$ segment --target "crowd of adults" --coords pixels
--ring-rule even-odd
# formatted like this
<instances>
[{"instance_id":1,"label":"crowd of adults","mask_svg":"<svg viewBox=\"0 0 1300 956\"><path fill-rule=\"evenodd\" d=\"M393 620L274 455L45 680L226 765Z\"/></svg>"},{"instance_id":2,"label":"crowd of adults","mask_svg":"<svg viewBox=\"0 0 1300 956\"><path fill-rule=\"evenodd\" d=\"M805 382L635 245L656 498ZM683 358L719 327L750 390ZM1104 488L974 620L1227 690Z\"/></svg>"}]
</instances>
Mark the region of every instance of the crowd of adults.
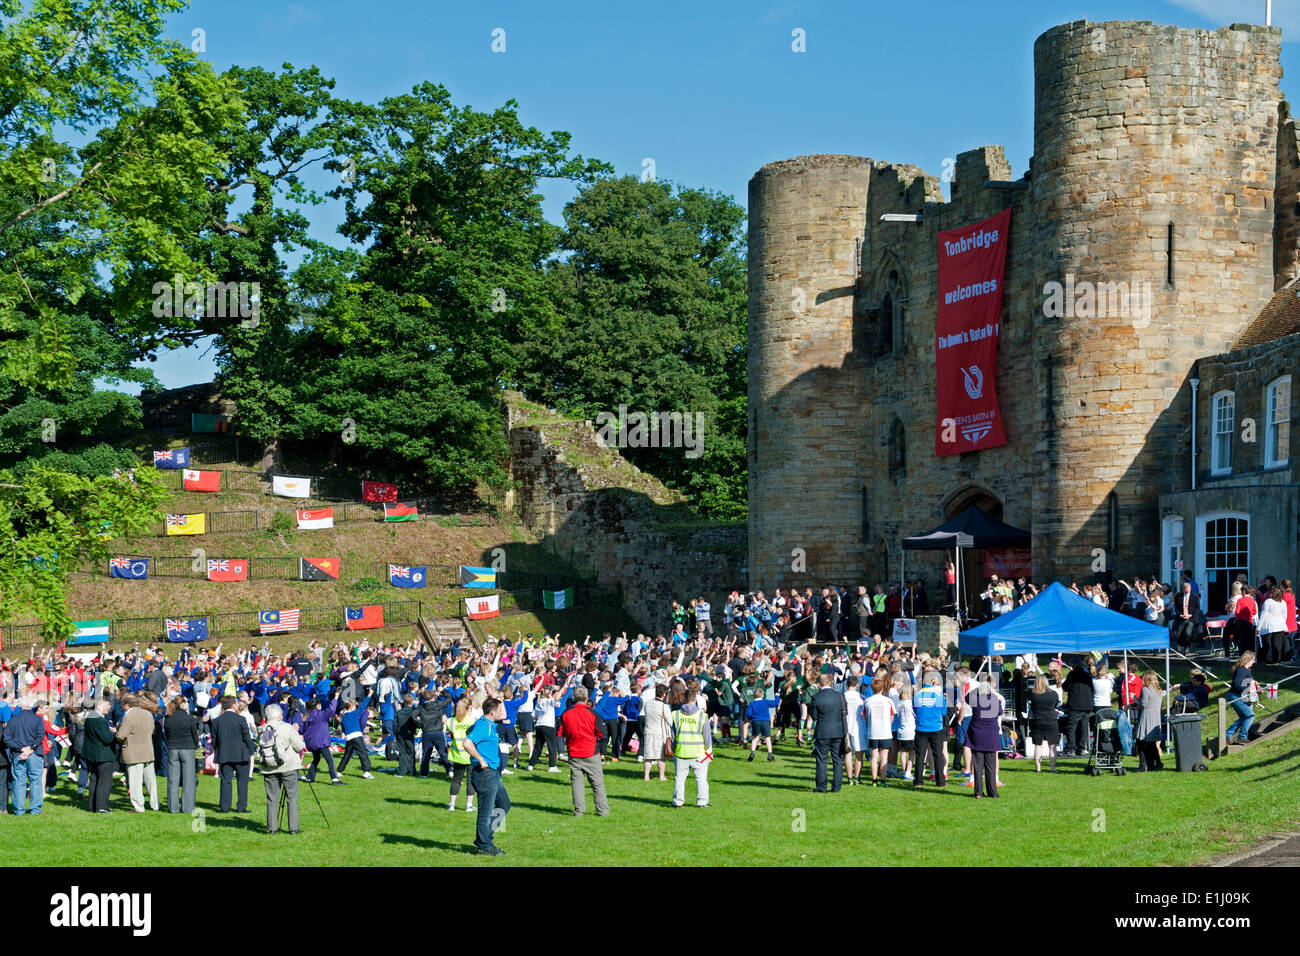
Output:
<instances>
[{"instance_id":1,"label":"crowd of adults","mask_svg":"<svg viewBox=\"0 0 1300 956\"><path fill-rule=\"evenodd\" d=\"M1133 729L1141 770L1161 769L1161 705L1167 691L1189 709L1206 706L1210 692L1204 672L1177 688L1163 689L1155 672L1093 658L1039 662L1034 656L961 662L946 649L922 654L889 638L890 617L922 613L928 604L921 582L904 587L820 588L730 595L718 617L703 596L671 604L662 635L590 635L581 642L554 635L491 638L483 648L317 644L281 657L266 646L237 650L148 647L95 655L31 651L26 660L0 659L0 790L15 815L42 813L46 789L73 786L89 812L195 812L197 774L219 776L218 812L247 813L249 780L259 772L266 790L268 830L299 831L298 782L314 782L322 766L331 785L340 786L355 759L362 780L374 779L372 756L393 759L397 777L447 776L447 809L476 812L475 848L484 855L500 855L493 838L510 807L505 777L568 765L575 815L586 814L588 789L597 816L611 813L603 766L633 757L664 782L673 763L671 807L683 808L692 775L697 807L710 806L708 771L716 745L734 743L752 760L778 760L772 741L790 737L814 750L816 791L860 785L946 786L953 777L980 797L998 797L1000 759L1022 753L1053 772L1057 756L1087 752L1091 717L1117 705ZM1228 736L1244 740L1251 727L1256 646L1280 660L1293 649L1295 604L1289 581L1264 581L1258 594L1236 585L1229 620L1239 655L1227 696L1239 716ZM1074 589L1098 603L1180 629L1192 618L1189 644L1204 621L1198 600L1165 599L1162 586L1140 579ZM992 579L982 595L985 615L1005 613L1038 593L1032 582ZM111 806L114 782L125 789L126 806ZM800 632L817 640L795 644Z\"/></svg>"}]
</instances>

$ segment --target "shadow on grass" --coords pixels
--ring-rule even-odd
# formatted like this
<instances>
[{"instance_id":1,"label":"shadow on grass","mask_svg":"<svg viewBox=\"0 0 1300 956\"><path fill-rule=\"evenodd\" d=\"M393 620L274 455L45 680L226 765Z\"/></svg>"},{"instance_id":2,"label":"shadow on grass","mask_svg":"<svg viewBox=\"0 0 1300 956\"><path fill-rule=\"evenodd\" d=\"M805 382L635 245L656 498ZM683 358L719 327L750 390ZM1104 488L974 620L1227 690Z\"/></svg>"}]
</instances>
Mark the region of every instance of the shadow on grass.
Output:
<instances>
[{"instance_id":1,"label":"shadow on grass","mask_svg":"<svg viewBox=\"0 0 1300 956\"><path fill-rule=\"evenodd\" d=\"M1230 767L1223 767L1217 768L1230 773L1242 773L1276 764L1294 760L1300 756L1300 747L1283 754L1263 760ZM1229 753L1218 759L1222 760L1239 754Z\"/></svg>"},{"instance_id":2,"label":"shadow on grass","mask_svg":"<svg viewBox=\"0 0 1300 956\"><path fill-rule=\"evenodd\" d=\"M263 833L267 833L264 811L255 819L248 815L240 814L236 812L222 813L215 809L207 811L205 818L205 826L217 828L245 829ZM255 812L250 809L249 814Z\"/></svg>"},{"instance_id":3,"label":"shadow on grass","mask_svg":"<svg viewBox=\"0 0 1300 956\"><path fill-rule=\"evenodd\" d=\"M403 844L424 849L438 849L470 855L477 853L472 843L449 843L411 836L406 834L380 833L378 835L384 844Z\"/></svg>"},{"instance_id":4,"label":"shadow on grass","mask_svg":"<svg viewBox=\"0 0 1300 956\"><path fill-rule=\"evenodd\" d=\"M568 816L573 816L572 809L560 807L543 805L519 801L511 798L511 809L520 808L546 813ZM589 810L594 810L590 800L588 804Z\"/></svg>"}]
</instances>

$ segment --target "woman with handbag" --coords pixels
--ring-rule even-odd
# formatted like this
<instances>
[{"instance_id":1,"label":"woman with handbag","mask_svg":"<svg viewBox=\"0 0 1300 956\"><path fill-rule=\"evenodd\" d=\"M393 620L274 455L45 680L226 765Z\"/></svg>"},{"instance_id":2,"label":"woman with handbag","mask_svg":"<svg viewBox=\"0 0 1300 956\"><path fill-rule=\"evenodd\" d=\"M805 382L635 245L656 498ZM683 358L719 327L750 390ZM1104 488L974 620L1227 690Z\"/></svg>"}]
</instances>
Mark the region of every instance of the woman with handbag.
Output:
<instances>
[{"instance_id":1,"label":"woman with handbag","mask_svg":"<svg viewBox=\"0 0 1300 956\"><path fill-rule=\"evenodd\" d=\"M671 755L671 734L669 726L670 710L666 702L668 687L662 683L655 686L654 699L646 702L644 709L645 723L644 770L644 780L649 782L652 764L658 763L660 781L666 781L666 759Z\"/></svg>"},{"instance_id":2,"label":"woman with handbag","mask_svg":"<svg viewBox=\"0 0 1300 956\"><path fill-rule=\"evenodd\" d=\"M1158 675L1151 669L1142 674L1143 687L1138 700L1139 717L1134 733L1140 762L1136 772L1158 771L1163 769L1160 752L1160 746L1162 729L1161 720L1162 695Z\"/></svg>"}]
</instances>

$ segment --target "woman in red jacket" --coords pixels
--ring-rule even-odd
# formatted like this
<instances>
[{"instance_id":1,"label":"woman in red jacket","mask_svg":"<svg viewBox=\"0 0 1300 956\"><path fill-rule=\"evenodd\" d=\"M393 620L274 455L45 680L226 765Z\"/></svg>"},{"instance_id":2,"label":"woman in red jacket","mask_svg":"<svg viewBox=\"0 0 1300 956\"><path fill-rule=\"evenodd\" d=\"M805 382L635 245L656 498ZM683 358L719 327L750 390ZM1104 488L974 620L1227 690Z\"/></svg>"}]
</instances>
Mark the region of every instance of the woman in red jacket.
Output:
<instances>
[{"instance_id":1,"label":"woman in red jacket","mask_svg":"<svg viewBox=\"0 0 1300 956\"><path fill-rule=\"evenodd\" d=\"M1286 607L1286 619L1287 639L1292 651L1290 663L1296 663L1300 658L1300 651L1295 644L1297 628L1297 619L1296 600L1290 579L1284 578L1281 583L1282 599Z\"/></svg>"},{"instance_id":2,"label":"woman in red jacket","mask_svg":"<svg viewBox=\"0 0 1300 956\"><path fill-rule=\"evenodd\" d=\"M1241 595L1237 599L1232 613L1235 620L1235 626L1233 636L1237 646L1238 654L1256 651L1255 630L1255 624L1258 613L1258 607L1253 592L1248 588L1243 588Z\"/></svg>"}]
</instances>

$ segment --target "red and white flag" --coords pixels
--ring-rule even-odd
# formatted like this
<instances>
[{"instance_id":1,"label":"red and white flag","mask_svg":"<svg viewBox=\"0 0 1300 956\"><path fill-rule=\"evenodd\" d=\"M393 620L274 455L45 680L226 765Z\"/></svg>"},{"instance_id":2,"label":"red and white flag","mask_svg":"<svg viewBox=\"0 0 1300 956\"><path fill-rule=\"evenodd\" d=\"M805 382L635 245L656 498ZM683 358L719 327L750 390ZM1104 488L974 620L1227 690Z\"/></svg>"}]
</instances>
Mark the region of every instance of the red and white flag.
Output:
<instances>
[{"instance_id":1,"label":"red and white flag","mask_svg":"<svg viewBox=\"0 0 1300 956\"><path fill-rule=\"evenodd\" d=\"M323 529L334 528L334 516L333 507L318 509L297 509L297 529Z\"/></svg>"},{"instance_id":2,"label":"red and white flag","mask_svg":"<svg viewBox=\"0 0 1300 956\"><path fill-rule=\"evenodd\" d=\"M183 474L183 488L188 491L219 492L221 472L215 471L208 471L184 469Z\"/></svg>"},{"instance_id":3,"label":"red and white flag","mask_svg":"<svg viewBox=\"0 0 1300 956\"><path fill-rule=\"evenodd\" d=\"M499 603L499 595L494 594L482 597L466 598L466 605L468 618L475 620L500 616Z\"/></svg>"}]
</instances>

